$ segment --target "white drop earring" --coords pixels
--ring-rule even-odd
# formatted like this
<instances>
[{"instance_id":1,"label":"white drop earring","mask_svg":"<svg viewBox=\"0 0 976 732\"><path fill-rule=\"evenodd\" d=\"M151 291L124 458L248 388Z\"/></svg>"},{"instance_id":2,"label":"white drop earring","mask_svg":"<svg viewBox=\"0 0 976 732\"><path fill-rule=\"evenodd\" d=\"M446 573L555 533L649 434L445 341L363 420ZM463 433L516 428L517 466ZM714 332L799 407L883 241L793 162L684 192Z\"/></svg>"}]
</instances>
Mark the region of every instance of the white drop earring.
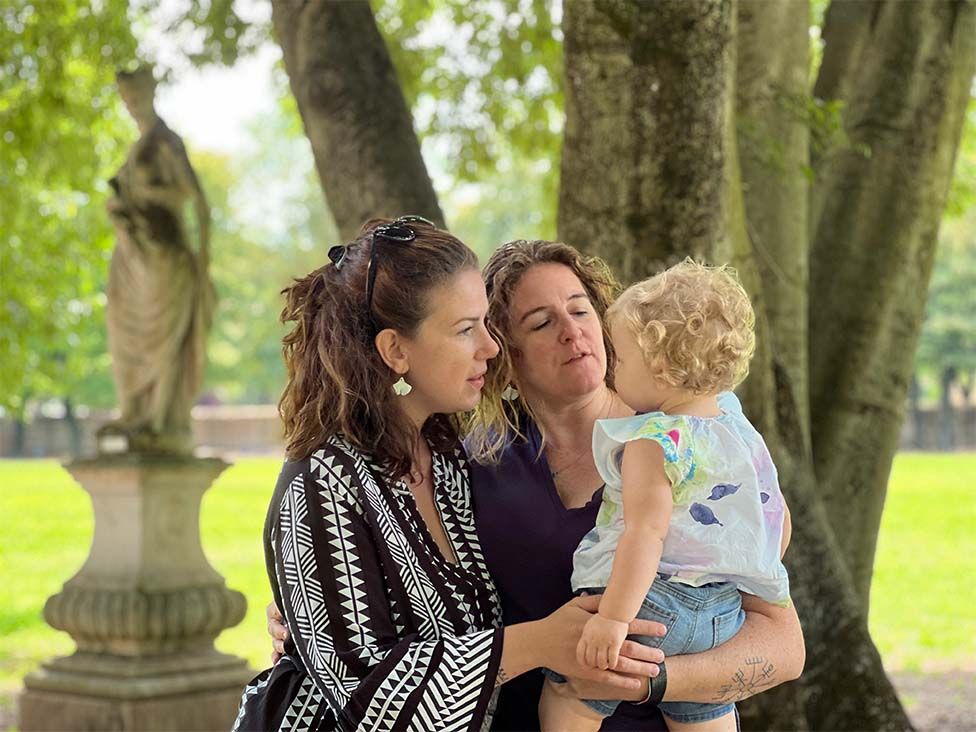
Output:
<instances>
[{"instance_id":1,"label":"white drop earring","mask_svg":"<svg viewBox=\"0 0 976 732\"><path fill-rule=\"evenodd\" d=\"M411 392L413 387L401 376L399 380L393 384L393 391L398 396L406 396Z\"/></svg>"},{"instance_id":2,"label":"white drop earring","mask_svg":"<svg viewBox=\"0 0 976 732\"><path fill-rule=\"evenodd\" d=\"M519 395L518 391L510 383L502 393L501 396L502 399L508 401L513 401L518 399Z\"/></svg>"}]
</instances>

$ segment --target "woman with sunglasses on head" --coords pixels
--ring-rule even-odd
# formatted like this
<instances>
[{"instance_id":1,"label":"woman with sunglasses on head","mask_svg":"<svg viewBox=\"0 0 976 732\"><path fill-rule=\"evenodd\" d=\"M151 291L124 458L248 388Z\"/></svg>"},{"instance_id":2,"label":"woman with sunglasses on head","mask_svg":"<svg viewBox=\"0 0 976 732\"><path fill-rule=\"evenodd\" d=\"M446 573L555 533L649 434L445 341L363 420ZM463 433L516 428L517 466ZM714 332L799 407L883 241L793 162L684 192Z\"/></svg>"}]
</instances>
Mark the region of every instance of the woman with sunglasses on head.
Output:
<instances>
[{"instance_id":1,"label":"woman with sunglasses on head","mask_svg":"<svg viewBox=\"0 0 976 732\"><path fill-rule=\"evenodd\" d=\"M329 251L331 262L288 287L282 320L295 325L283 342L289 378L280 404L288 453L270 504L265 529L265 555L274 598L291 632L276 663L246 686L235 729L387 729L472 730L485 724L497 686L543 665L572 678L586 678L625 697L641 694L639 677L655 673L661 652L628 642L615 670L588 669L575 661L575 644L595 605L590 598L571 600L532 621L503 625L501 608L475 532L467 460L459 442L455 413L470 411L478 404L489 362L499 351L485 324L488 303L474 253L450 234L417 217L368 222L355 242ZM636 620L630 630L645 635L663 633L659 624Z\"/></svg>"}]
</instances>

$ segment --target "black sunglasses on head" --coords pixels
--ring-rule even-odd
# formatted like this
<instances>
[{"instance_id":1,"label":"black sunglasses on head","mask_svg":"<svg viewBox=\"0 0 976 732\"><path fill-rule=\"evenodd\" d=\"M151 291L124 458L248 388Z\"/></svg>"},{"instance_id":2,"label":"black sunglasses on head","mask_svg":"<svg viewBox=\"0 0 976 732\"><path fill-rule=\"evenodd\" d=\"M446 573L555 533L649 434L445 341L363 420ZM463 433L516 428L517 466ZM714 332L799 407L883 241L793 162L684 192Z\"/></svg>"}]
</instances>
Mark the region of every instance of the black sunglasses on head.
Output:
<instances>
[{"instance_id":1,"label":"black sunglasses on head","mask_svg":"<svg viewBox=\"0 0 976 732\"><path fill-rule=\"evenodd\" d=\"M416 239L416 232L409 224L417 222L434 228L434 223L423 217L414 215L407 215L398 218L392 222L378 226L371 231L369 260L367 268L366 309L369 317L373 332L377 330L372 311L372 302L377 269L376 262L377 249L376 244L377 237L399 243L408 243ZM339 244L330 249L328 255L338 270L341 267L348 247Z\"/></svg>"}]
</instances>

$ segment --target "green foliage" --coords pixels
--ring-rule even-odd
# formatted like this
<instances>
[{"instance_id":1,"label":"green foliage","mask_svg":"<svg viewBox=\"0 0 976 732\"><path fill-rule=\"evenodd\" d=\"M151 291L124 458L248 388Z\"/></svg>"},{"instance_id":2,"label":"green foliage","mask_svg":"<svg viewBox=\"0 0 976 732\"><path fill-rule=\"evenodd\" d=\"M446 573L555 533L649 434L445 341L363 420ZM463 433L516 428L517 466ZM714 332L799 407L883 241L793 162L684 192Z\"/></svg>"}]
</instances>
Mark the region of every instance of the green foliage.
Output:
<instances>
[{"instance_id":1,"label":"green foliage","mask_svg":"<svg viewBox=\"0 0 976 732\"><path fill-rule=\"evenodd\" d=\"M506 0L498 2L387 0L376 3L376 18L386 38L408 102L413 109L416 129L422 137L436 136L443 147L448 172L462 181L482 180L513 164L513 160L548 161L552 171L557 170L562 128L562 35L551 3L541 0ZM556 175L549 175L553 193Z\"/></svg>"},{"instance_id":2,"label":"green foliage","mask_svg":"<svg viewBox=\"0 0 976 732\"><path fill-rule=\"evenodd\" d=\"M235 6L234 0L182 0L179 10L166 26L165 32L193 38L196 47L188 52L188 58L194 65L219 64L230 66L239 58L251 53L270 38L270 25L265 22L256 22L243 16Z\"/></svg>"},{"instance_id":3,"label":"green foliage","mask_svg":"<svg viewBox=\"0 0 976 732\"><path fill-rule=\"evenodd\" d=\"M124 157L124 141L131 136L131 126L125 123L114 90L114 70L135 60L136 43L130 31L126 1L45 0L34 5L27 0L15 0L0 10L0 48L4 49L0 79L0 295L0 407L19 412L27 394L60 395L87 389L91 396L104 395L106 382L89 384L90 366L105 358L104 328L92 329L90 323L103 321L102 278L112 241L104 206L108 191L106 182Z\"/></svg>"},{"instance_id":4,"label":"green foliage","mask_svg":"<svg viewBox=\"0 0 976 732\"><path fill-rule=\"evenodd\" d=\"M218 292L218 307L208 345L208 366L204 389L225 402L264 403L278 401L286 377L279 347L285 330L278 317L284 301L279 292L294 279L324 264L326 250L337 236L314 175L307 140L286 135L291 118L277 113L261 117L253 126L261 155L232 160L209 152L192 156L212 207L213 236L211 274ZM268 210L262 196L269 189L277 189L275 210Z\"/></svg>"},{"instance_id":5,"label":"green foliage","mask_svg":"<svg viewBox=\"0 0 976 732\"><path fill-rule=\"evenodd\" d=\"M789 116L793 121L806 127L810 135L809 150L811 160L816 161L831 153L853 148L866 155L870 152L862 146L852 146L843 126L842 110L844 105L840 100L822 100L807 92L799 93L775 85L770 91L772 103ZM786 143L781 139L773 137L763 131L759 120L740 112L735 119L738 143L766 166L788 174L801 173L811 182L817 174L812 165L804 164L796 171L788 170L786 165L787 153Z\"/></svg>"},{"instance_id":6,"label":"green foliage","mask_svg":"<svg viewBox=\"0 0 976 732\"><path fill-rule=\"evenodd\" d=\"M976 206L976 80L974 80L974 93L969 102L964 123L964 127L956 160L953 179L946 207L946 216L955 218L961 216Z\"/></svg>"},{"instance_id":7,"label":"green foliage","mask_svg":"<svg viewBox=\"0 0 976 732\"><path fill-rule=\"evenodd\" d=\"M444 209L454 233L477 252L482 262L502 243L521 238L554 239L556 234L555 207L550 189L554 175L546 159L535 163L517 159L512 170L492 175L475 186L459 186L445 192L441 197Z\"/></svg>"}]
</instances>

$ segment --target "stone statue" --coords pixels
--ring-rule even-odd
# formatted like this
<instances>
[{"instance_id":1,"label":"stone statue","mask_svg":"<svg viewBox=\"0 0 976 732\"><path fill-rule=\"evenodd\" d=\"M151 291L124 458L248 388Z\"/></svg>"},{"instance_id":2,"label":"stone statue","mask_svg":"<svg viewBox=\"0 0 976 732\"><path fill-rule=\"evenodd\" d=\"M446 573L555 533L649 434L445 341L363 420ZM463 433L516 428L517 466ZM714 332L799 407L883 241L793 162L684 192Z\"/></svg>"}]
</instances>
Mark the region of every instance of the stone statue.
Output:
<instances>
[{"instance_id":1,"label":"stone statue","mask_svg":"<svg viewBox=\"0 0 976 732\"><path fill-rule=\"evenodd\" d=\"M116 79L122 99L141 132L121 169L110 182L114 193L107 206L118 240L111 259L107 296L107 319L110 350L121 418L99 430L99 445L103 452L131 451L145 453L184 454L191 451L190 410L202 384L205 365L205 347L216 299L208 274L209 206L179 136L167 127L154 108L155 81L151 69L144 67L134 72L119 72ZM196 214L197 247L192 249L184 208L188 200L193 202Z\"/></svg>"}]
</instances>

